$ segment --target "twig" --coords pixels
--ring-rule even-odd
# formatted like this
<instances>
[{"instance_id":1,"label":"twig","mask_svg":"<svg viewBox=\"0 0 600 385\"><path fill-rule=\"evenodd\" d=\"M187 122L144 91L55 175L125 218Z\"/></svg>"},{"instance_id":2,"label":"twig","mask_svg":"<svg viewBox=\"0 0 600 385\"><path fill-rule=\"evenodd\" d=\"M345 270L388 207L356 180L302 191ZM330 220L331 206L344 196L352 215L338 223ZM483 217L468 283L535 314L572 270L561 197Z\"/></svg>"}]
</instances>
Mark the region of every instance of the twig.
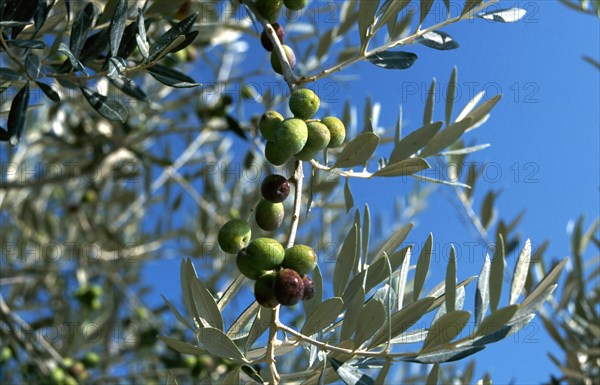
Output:
<instances>
[{"instance_id":1,"label":"twig","mask_svg":"<svg viewBox=\"0 0 600 385\"><path fill-rule=\"evenodd\" d=\"M271 375L271 384L276 385L279 383L280 379L276 364L276 358L275 349L277 337L277 326L279 323L279 312L280 306L276 306L276 307L272 309L270 326L269 333L269 338L266 355L266 361L269 366L269 368Z\"/></svg>"},{"instance_id":2,"label":"twig","mask_svg":"<svg viewBox=\"0 0 600 385\"><path fill-rule=\"evenodd\" d=\"M295 188L293 211L289 234L287 245L287 249L294 245L300 218L301 210L302 192L304 175L303 172L302 161L297 160L295 169L294 174L290 180L294 184Z\"/></svg>"},{"instance_id":3,"label":"twig","mask_svg":"<svg viewBox=\"0 0 600 385\"><path fill-rule=\"evenodd\" d=\"M333 73L341 70L348 66L363 60L372 55L389 50L400 45L405 45L414 43L417 39L430 32L435 31L446 26L457 22L465 18L470 14L473 14L494 4L500 0L491 0L488 2L483 3L476 7L467 14L452 18L449 18L444 21L422 30L418 30L411 35L395 41L390 42L370 51L358 52L360 53L346 60L320 72L314 75L302 77L297 80L296 84L300 85L303 84L316 81Z\"/></svg>"}]
</instances>

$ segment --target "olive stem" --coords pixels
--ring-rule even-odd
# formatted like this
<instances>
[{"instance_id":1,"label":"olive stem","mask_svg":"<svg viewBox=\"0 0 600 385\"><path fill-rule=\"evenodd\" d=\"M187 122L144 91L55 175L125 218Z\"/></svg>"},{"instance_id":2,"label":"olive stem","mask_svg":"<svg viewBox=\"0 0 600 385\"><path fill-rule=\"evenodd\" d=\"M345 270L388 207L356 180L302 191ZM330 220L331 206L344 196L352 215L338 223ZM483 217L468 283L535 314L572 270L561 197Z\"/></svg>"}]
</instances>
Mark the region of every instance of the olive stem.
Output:
<instances>
[{"instance_id":1,"label":"olive stem","mask_svg":"<svg viewBox=\"0 0 600 385\"><path fill-rule=\"evenodd\" d=\"M295 189L294 198L293 211L288 240L286 248L290 248L294 245L298 227L299 223L302 199L302 192L304 175L303 172L302 161L298 160L297 159L294 174L290 179L290 183L291 181L294 185Z\"/></svg>"},{"instance_id":2,"label":"olive stem","mask_svg":"<svg viewBox=\"0 0 600 385\"><path fill-rule=\"evenodd\" d=\"M296 80L296 84L301 85L306 83L313 82L330 75L335 72L340 71L346 67L353 64L366 59L370 56L393 48L402 45L414 44L417 39L430 32L435 31L446 26L457 22L468 17L473 14L488 7L500 0L490 0L479 5L465 14L453 18L449 18L439 23L424 29L418 29L412 34L403 38L389 42L372 50L368 51L366 46L357 54L344 61L343 61L312 76L303 76Z\"/></svg>"},{"instance_id":3,"label":"olive stem","mask_svg":"<svg viewBox=\"0 0 600 385\"><path fill-rule=\"evenodd\" d=\"M277 338L277 334L279 321L279 311L280 307L279 305L272 309L271 314L271 319L269 331L269 339L267 347L266 356L266 363L268 364L271 375L271 380L270 384L275 385L279 385L280 377L277 369L275 355L275 347Z\"/></svg>"},{"instance_id":4,"label":"olive stem","mask_svg":"<svg viewBox=\"0 0 600 385\"><path fill-rule=\"evenodd\" d=\"M281 42L280 42L276 32L267 19L264 18L256 8L252 2L247 0L239 0L241 4L245 5L263 27L267 36L273 45L276 54L281 64L282 71L282 75L291 91L293 91L298 81L292 70L289 62L288 62L286 53Z\"/></svg>"}]
</instances>

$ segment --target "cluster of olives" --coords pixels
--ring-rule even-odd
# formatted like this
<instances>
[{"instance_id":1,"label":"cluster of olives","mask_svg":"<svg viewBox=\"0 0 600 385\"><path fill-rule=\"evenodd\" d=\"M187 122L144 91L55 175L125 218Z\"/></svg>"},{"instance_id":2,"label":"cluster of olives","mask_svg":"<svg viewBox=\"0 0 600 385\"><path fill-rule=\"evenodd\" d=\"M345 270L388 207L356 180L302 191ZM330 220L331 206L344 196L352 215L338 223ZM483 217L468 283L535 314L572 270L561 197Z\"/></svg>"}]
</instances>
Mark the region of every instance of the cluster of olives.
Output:
<instances>
[{"instance_id":1,"label":"cluster of olives","mask_svg":"<svg viewBox=\"0 0 600 385\"><path fill-rule=\"evenodd\" d=\"M232 219L222 226L218 235L218 243L223 251L232 254L237 254L236 264L241 273L250 279L255 280L254 291L255 298L260 305L267 307L274 307L280 304L286 306L293 306L303 299L307 300L314 296L314 285L312 279L306 275L315 268L317 261L316 254L313 249L305 245L296 245L286 249L274 239L265 237L251 239L251 228L247 221L240 219ZM263 180L261 187L262 199L256 208L255 218L258 225L264 230L276 228L280 225L283 219L283 201L288 197L290 190L289 181L281 175L270 175Z\"/></svg>"},{"instance_id":2,"label":"cluster of olives","mask_svg":"<svg viewBox=\"0 0 600 385\"><path fill-rule=\"evenodd\" d=\"M283 44L284 36L283 28L276 21L281 12L283 6L290 10L297 11L301 10L306 7L308 0L256 0L255 4L256 8L261 15L262 16L269 21L274 29L280 42ZM282 69L281 64L277 56L273 50L274 48L272 43L264 30L261 35L261 43L265 49L272 53L270 58L272 67L275 72L282 74ZM296 64L296 58L292 49L288 45L283 45L283 48L291 68L293 69Z\"/></svg>"},{"instance_id":3,"label":"cluster of olives","mask_svg":"<svg viewBox=\"0 0 600 385\"><path fill-rule=\"evenodd\" d=\"M82 286L77 289L74 294L75 298L86 308L93 311L98 310L101 308L102 287L96 284L92 284L90 285Z\"/></svg>"},{"instance_id":4,"label":"cluster of olives","mask_svg":"<svg viewBox=\"0 0 600 385\"><path fill-rule=\"evenodd\" d=\"M311 89L299 89L293 92L289 100L289 107L294 116L293 118L284 119L282 115L275 111L270 110L263 114L258 125L260 132L267 141L265 148L265 157L271 163L277 166L285 164L293 155L299 160L307 161L313 159L317 153L327 148L334 148L340 146L345 139L346 130L342 121L330 115L321 119L312 119L320 107L320 99Z\"/></svg>"}]
</instances>

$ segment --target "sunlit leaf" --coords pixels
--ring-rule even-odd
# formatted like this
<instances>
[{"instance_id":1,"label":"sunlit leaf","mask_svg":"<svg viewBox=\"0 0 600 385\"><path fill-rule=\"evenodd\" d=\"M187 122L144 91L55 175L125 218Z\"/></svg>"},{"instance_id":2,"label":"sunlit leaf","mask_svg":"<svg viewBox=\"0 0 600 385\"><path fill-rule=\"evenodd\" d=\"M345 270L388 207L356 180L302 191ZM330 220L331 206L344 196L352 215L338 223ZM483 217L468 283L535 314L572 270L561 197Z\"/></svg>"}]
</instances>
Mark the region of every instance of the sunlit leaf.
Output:
<instances>
[{"instance_id":1,"label":"sunlit leaf","mask_svg":"<svg viewBox=\"0 0 600 385\"><path fill-rule=\"evenodd\" d=\"M218 329L210 327L202 328L197 332L197 338L202 347L211 353L220 357L232 360L236 362L247 363L247 361L242 353L228 336Z\"/></svg>"},{"instance_id":2,"label":"sunlit leaf","mask_svg":"<svg viewBox=\"0 0 600 385\"><path fill-rule=\"evenodd\" d=\"M15 96L12 102L7 121L7 132L10 138L9 141L12 146L14 146L20 141L25 125L27 110L29 103L29 83L27 82Z\"/></svg>"},{"instance_id":3,"label":"sunlit leaf","mask_svg":"<svg viewBox=\"0 0 600 385\"><path fill-rule=\"evenodd\" d=\"M121 102L115 99L110 99L107 97L89 89L80 86L80 88L85 98L92 107L101 115L107 119L110 120L125 122L128 115L128 111L125 105Z\"/></svg>"},{"instance_id":4,"label":"sunlit leaf","mask_svg":"<svg viewBox=\"0 0 600 385\"><path fill-rule=\"evenodd\" d=\"M117 6L111 20L110 28L110 48L111 56L113 57L117 56L117 53L119 49L125 28L127 17L127 7L128 3L127 0L118 0Z\"/></svg>"},{"instance_id":5,"label":"sunlit leaf","mask_svg":"<svg viewBox=\"0 0 600 385\"><path fill-rule=\"evenodd\" d=\"M332 358L330 358L329 361L341 380L347 385L374 385L374 380L364 373L348 364L349 363L342 363L342 362Z\"/></svg>"},{"instance_id":6,"label":"sunlit leaf","mask_svg":"<svg viewBox=\"0 0 600 385\"><path fill-rule=\"evenodd\" d=\"M78 58L89 33L91 31L93 24L93 20L95 16L95 8L92 3L88 3L79 13L75 20L71 29L69 47L71 52L75 58Z\"/></svg>"},{"instance_id":7,"label":"sunlit leaf","mask_svg":"<svg viewBox=\"0 0 600 385\"><path fill-rule=\"evenodd\" d=\"M160 82L166 85L177 88L187 88L199 86L202 84L197 83L190 77L180 72L167 67L157 64L151 67L147 68L147 72L153 77Z\"/></svg>"},{"instance_id":8,"label":"sunlit leaf","mask_svg":"<svg viewBox=\"0 0 600 385\"><path fill-rule=\"evenodd\" d=\"M526 9L516 8L511 8L507 9L503 9L481 13L476 16L486 20L497 22L509 23L513 23L518 21L524 17L526 13Z\"/></svg>"},{"instance_id":9,"label":"sunlit leaf","mask_svg":"<svg viewBox=\"0 0 600 385\"><path fill-rule=\"evenodd\" d=\"M459 48L459 44L448 34L444 32L440 31L431 31L424 34L415 41L430 48L441 50L451 50Z\"/></svg>"},{"instance_id":10,"label":"sunlit leaf","mask_svg":"<svg viewBox=\"0 0 600 385\"><path fill-rule=\"evenodd\" d=\"M382 302L373 299L367 302L363 310L359 315L354 341L355 341L356 346L360 346L367 340L386 323L386 311Z\"/></svg>"},{"instance_id":11,"label":"sunlit leaf","mask_svg":"<svg viewBox=\"0 0 600 385\"><path fill-rule=\"evenodd\" d=\"M305 335L311 335L316 334L335 321L342 311L344 306L341 298L335 297L327 300L319 304L307 319L300 332Z\"/></svg>"},{"instance_id":12,"label":"sunlit leaf","mask_svg":"<svg viewBox=\"0 0 600 385\"><path fill-rule=\"evenodd\" d=\"M491 263L490 259L488 255L486 255L484 264L478 278L478 283L476 291L475 302L475 326L479 325L481 321L484 317L488 309L489 305L489 278Z\"/></svg>"},{"instance_id":13,"label":"sunlit leaf","mask_svg":"<svg viewBox=\"0 0 600 385\"><path fill-rule=\"evenodd\" d=\"M506 261L505 260L505 255L504 240L501 234L498 233L495 246L495 251L491 261L489 285L490 306L493 312L497 309L500 299L503 285L504 271Z\"/></svg>"},{"instance_id":14,"label":"sunlit leaf","mask_svg":"<svg viewBox=\"0 0 600 385\"><path fill-rule=\"evenodd\" d=\"M509 304L514 304L517 300L523 290L525 284L529 269L529 265L531 260L531 243L529 239L527 239L523 248L518 258L513 275L511 285Z\"/></svg>"},{"instance_id":15,"label":"sunlit leaf","mask_svg":"<svg viewBox=\"0 0 600 385\"><path fill-rule=\"evenodd\" d=\"M438 153L458 140L461 136L470 126L472 122L472 118L465 118L464 120L452 124L436 134L427 144L419 155L424 158Z\"/></svg>"},{"instance_id":16,"label":"sunlit leaf","mask_svg":"<svg viewBox=\"0 0 600 385\"><path fill-rule=\"evenodd\" d=\"M417 300L420 294L422 289L429 270L430 263L433 246L433 237L432 233L429 233L428 237L421 251L417 262L414 279L413 290L413 300Z\"/></svg>"},{"instance_id":17,"label":"sunlit leaf","mask_svg":"<svg viewBox=\"0 0 600 385\"><path fill-rule=\"evenodd\" d=\"M389 177L406 176L414 174L417 172L430 168L430 166L426 160L422 158L418 157L409 158L387 166L373 173L372 177Z\"/></svg>"},{"instance_id":18,"label":"sunlit leaf","mask_svg":"<svg viewBox=\"0 0 600 385\"><path fill-rule=\"evenodd\" d=\"M148 60L152 61L159 57L179 36L184 35L189 32L193 26L196 19L199 13L195 13L182 20L175 25L150 46L149 51L149 55Z\"/></svg>"},{"instance_id":19,"label":"sunlit leaf","mask_svg":"<svg viewBox=\"0 0 600 385\"><path fill-rule=\"evenodd\" d=\"M370 132L361 134L351 141L347 143L342 151L337 158L334 168L348 168L364 164L368 161L378 145L380 139L378 135Z\"/></svg>"},{"instance_id":20,"label":"sunlit leaf","mask_svg":"<svg viewBox=\"0 0 600 385\"><path fill-rule=\"evenodd\" d=\"M357 256L358 229L354 225L346 237L339 252L335 265L333 277L333 290L334 296L338 297L341 296L348 283L349 278L356 260Z\"/></svg>"},{"instance_id":21,"label":"sunlit leaf","mask_svg":"<svg viewBox=\"0 0 600 385\"><path fill-rule=\"evenodd\" d=\"M430 326L426 339L423 344L421 352L427 352L438 346L443 345L451 341L462 332L470 317L470 313L466 311L449 311L443 315Z\"/></svg>"}]
</instances>

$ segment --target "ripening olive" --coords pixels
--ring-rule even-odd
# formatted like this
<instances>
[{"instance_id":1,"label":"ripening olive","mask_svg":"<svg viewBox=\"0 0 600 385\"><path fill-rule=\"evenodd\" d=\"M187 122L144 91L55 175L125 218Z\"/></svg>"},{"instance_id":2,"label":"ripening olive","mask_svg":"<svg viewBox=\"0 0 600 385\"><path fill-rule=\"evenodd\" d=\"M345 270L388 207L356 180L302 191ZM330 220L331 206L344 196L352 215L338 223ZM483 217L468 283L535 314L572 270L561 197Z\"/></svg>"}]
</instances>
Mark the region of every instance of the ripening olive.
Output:
<instances>
[{"instance_id":1,"label":"ripening olive","mask_svg":"<svg viewBox=\"0 0 600 385\"><path fill-rule=\"evenodd\" d=\"M334 148L340 146L344 142L346 134L346 130L344 125L341 120L337 118L332 116L327 116L329 117L322 118L321 121L330 131L330 141L328 145L329 148Z\"/></svg>"},{"instance_id":2,"label":"ripening olive","mask_svg":"<svg viewBox=\"0 0 600 385\"><path fill-rule=\"evenodd\" d=\"M237 253L236 260L236 264L238 268L242 274L250 279L255 280L267 272L260 269L255 266L253 262L249 256L246 247Z\"/></svg>"},{"instance_id":3,"label":"ripening olive","mask_svg":"<svg viewBox=\"0 0 600 385\"><path fill-rule=\"evenodd\" d=\"M296 118L288 118L283 121L277 130L274 131L273 139L272 141L277 145L289 151L292 155L300 152L307 142L308 136L308 129L305 122Z\"/></svg>"},{"instance_id":4,"label":"ripening olive","mask_svg":"<svg viewBox=\"0 0 600 385\"><path fill-rule=\"evenodd\" d=\"M262 306L269 307L276 307L279 303L275 297L274 286L275 276L275 272L268 272L257 279L254 286L254 293L256 301Z\"/></svg>"},{"instance_id":5,"label":"ripening olive","mask_svg":"<svg viewBox=\"0 0 600 385\"><path fill-rule=\"evenodd\" d=\"M310 273L315 267L317 263L317 257L315 251L310 247L306 245L294 245L286 250L283 262L282 263L282 267L292 269L302 275Z\"/></svg>"},{"instance_id":6,"label":"ripening olive","mask_svg":"<svg viewBox=\"0 0 600 385\"><path fill-rule=\"evenodd\" d=\"M304 148L300 152L295 155L297 159L307 161L313 159L318 152L326 148L330 140L330 133L328 128L323 124L319 122L307 122L308 136L307 141Z\"/></svg>"},{"instance_id":7,"label":"ripening olive","mask_svg":"<svg viewBox=\"0 0 600 385\"><path fill-rule=\"evenodd\" d=\"M274 49L274 47L272 43L265 30L261 33L260 40L262 45L266 50L270 52ZM279 23L273 23L272 26L277 36L280 43L283 43L284 39L285 33L282 27Z\"/></svg>"},{"instance_id":8,"label":"ripening olive","mask_svg":"<svg viewBox=\"0 0 600 385\"><path fill-rule=\"evenodd\" d=\"M271 23L275 22L279 16L283 5L283 0L256 0L255 5L260 14Z\"/></svg>"},{"instance_id":9,"label":"ripening olive","mask_svg":"<svg viewBox=\"0 0 600 385\"><path fill-rule=\"evenodd\" d=\"M234 254L243 248L247 246L251 238L251 228L247 221L240 219L232 219L223 225L219 231L218 236L218 243L222 250L227 253Z\"/></svg>"},{"instance_id":10,"label":"ripening olive","mask_svg":"<svg viewBox=\"0 0 600 385\"><path fill-rule=\"evenodd\" d=\"M279 74L283 74L283 71L281 63L274 49L270 56L270 60L272 67L275 72ZM286 55L287 60L292 70L296 67L296 57L292 48L286 45L283 45L283 48Z\"/></svg>"},{"instance_id":11,"label":"ripening olive","mask_svg":"<svg viewBox=\"0 0 600 385\"><path fill-rule=\"evenodd\" d=\"M270 238L256 238L250 242L246 249L247 250L248 258L254 265L258 269L265 270L272 270L278 268L282 262L285 254L285 250L281 244L275 240Z\"/></svg>"},{"instance_id":12,"label":"ripening olive","mask_svg":"<svg viewBox=\"0 0 600 385\"><path fill-rule=\"evenodd\" d=\"M304 287L302 277L295 271L291 269L282 269L276 273L274 285L275 297L279 303L285 306L292 306L298 303L302 298L304 294Z\"/></svg>"},{"instance_id":13,"label":"ripening olive","mask_svg":"<svg viewBox=\"0 0 600 385\"><path fill-rule=\"evenodd\" d=\"M258 124L259 129L264 138L268 140L272 140L273 134L279 127L281 123L284 119L282 115L277 112L272 110L267 110L261 117Z\"/></svg>"},{"instance_id":14,"label":"ripening olive","mask_svg":"<svg viewBox=\"0 0 600 385\"><path fill-rule=\"evenodd\" d=\"M256 207L255 215L255 219L258 226L262 229L266 231L273 231L277 229L282 223L284 218L284 207L282 203L273 203L268 201L262 198Z\"/></svg>"},{"instance_id":15,"label":"ripening olive","mask_svg":"<svg viewBox=\"0 0 600 385\"><path fill-rule=\"evenodd\" d=\"M265 146L265 157L269 162L275 166L280 166L286 163L293 154L286 148L278 145L274 142L268 141Z\"/></svg>"},{"instance_id":16,"label":"ripening olive","mask_svg":"<svg viewBox=\"0 0 600 385\"><path fill-rule=\"evenodd\" d=\"M284 6L289 9L292 10L296 11L301 10L305 8L308 2L308 0L283 0Z\"/></svg>"},{"instance_id":17,"label":"ripening olive","mask_svg":"<svg viewBox=\"0 0 600 385\"><path fill-rule=\"evenodd\" d=\"M277 203L282 202L287 198L290 192L290 185L288 181L283 175L273 174L266 177L263 181L261 185L261 193L263 198L273 203Z\"/></svg>"},{"instance_id":18,"label":"ripening olive","mask_svg":"<svg viewBox=\"0 0 600 385\"><path fill-rule=\"evenodd\" d=\"M304 289L303 296L303 300L309 300L313 298L315 294L315 292L314 283L312 279L306 275L303 278Z\"/></svg>"},{"instance_id":19,"label":"ripening olive","mask_svg":"<svg viewBox=\"0 0 600 385\"><path fill-rule=\"evenodd\" d=\"M318 110L320 106L320 99L312 90L308 89L298 89L291 94L289 101L289 106L290 110L294 115L297 118L304 120L310 119L315 115Z\"/></svg>"}]
</instances>

